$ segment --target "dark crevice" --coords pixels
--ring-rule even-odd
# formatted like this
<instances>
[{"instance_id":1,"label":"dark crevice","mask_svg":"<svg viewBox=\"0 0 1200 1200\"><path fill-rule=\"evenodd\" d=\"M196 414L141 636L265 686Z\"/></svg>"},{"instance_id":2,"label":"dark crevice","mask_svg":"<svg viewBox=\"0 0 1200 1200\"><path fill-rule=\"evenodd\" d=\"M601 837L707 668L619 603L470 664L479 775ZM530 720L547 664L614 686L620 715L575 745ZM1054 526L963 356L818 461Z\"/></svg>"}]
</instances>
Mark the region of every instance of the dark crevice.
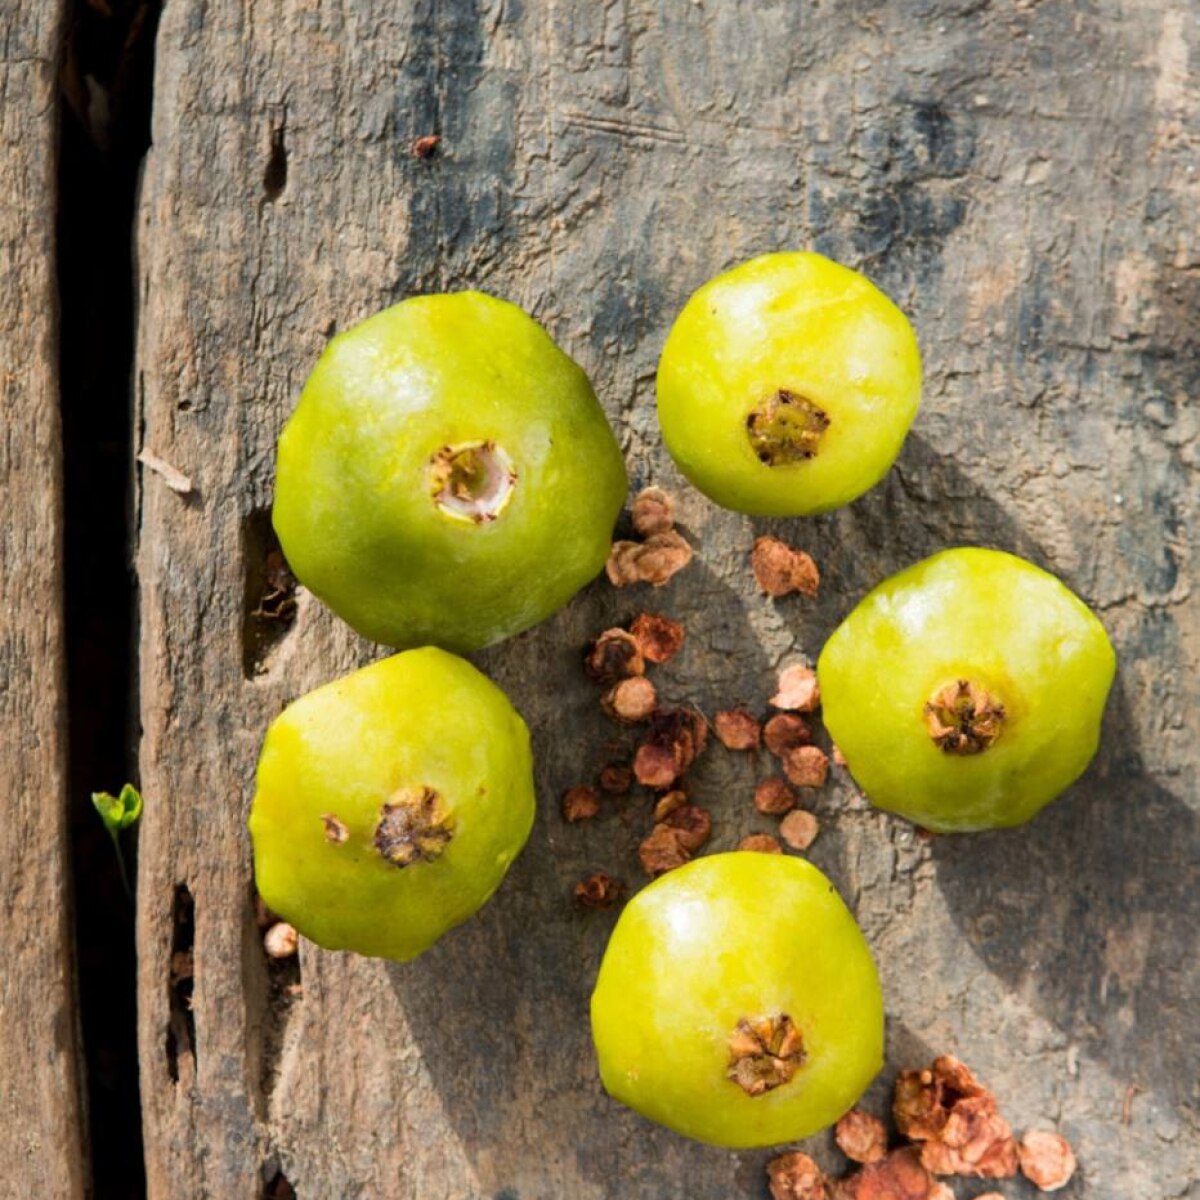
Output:
<instances>
[{"instance_id":1,"label":"dark crevice","mask_svg":"<svg viewBox=\"0 0 1200 1200\"><path fill-rule=\"evenodd\" d=\"M282 119L279 124L272 128L269 155L263 178L263 187L266 199L273 202L280 197L286 188L288 177L288 154L286 146L286 122Z\"/></svg>"},{"instance_id":2,"label":"dark crevice","mask_svg":"<svg viewBox=\"0 0 1200 1200\"><path fill-rule=\"evenodd\" d=\"M297 1194L293 1186L281 1170L277 1170L264 1185L263 1200L297 1200Z\"/></svg>"},{"instance_id":3,"label":"dark crevice","mask_svg":"<svg viewBox=\"0 0 1200 1200\"><path fill-rule=\"evenodd\" d=\"M242 558L245 574L243 629L243 672L248 680L268 671L270 656L292 626L296 613L296 580L287 563L272 525L270 509L262 508L254 510L244 518L242 526Z\"/></svg>"},{"instance_id":4,"label":"dark crevice","mask_svg":"<svg viewBox=\"0 0 1200 1200\"><path fill-rule=\"evenodd\" d=\"M192 1003L194 980L195 906L191 892L185 884L178 884L175 889L172 907L172 941L168 979L169 997L169 1019L166 1037L166 1056L169 1075L173 1082L178 1083L181 1075L181 1063L190 1058L193 1075L196 1062L196 1046L195 1025Z\"/></svg>"},{"instance_id":5,"label":"dark crevice","mask_svg":"<svg viewBox=\"0 0 1200 1200\"><path fill-rule=\"evenodd\" d=\"M67 0L67 27L61 68L61 122L57 190L56 261L60 302L60 375L64 473L64 560L73 888L80 1020L85 1066L94 1194L115 1200L145 1196L136 1032L136 962L133 907L125 891L111 843L89 800L92 790L118 791L125 781L136 781L135 581L131 560L131 383L134 348L133 234L138 175L149 141L154 45L161 0ZM123 838L131 873L136 852L134 834Z\"/></svg>"}]
</instances>

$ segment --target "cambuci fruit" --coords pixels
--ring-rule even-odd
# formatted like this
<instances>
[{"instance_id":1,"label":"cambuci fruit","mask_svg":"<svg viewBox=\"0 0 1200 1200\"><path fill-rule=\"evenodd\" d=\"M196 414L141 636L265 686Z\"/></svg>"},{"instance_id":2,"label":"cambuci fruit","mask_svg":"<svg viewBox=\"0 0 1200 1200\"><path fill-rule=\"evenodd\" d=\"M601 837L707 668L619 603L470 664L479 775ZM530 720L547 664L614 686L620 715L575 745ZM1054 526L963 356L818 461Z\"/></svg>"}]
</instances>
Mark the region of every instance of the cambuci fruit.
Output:
<instances>
[{"instance_id":1,"label":"cambuci fruit","mask_svg":"<svg viewBox=\"0 0 1200 1200\"><path fill-rule=\"evenodd\" d=\"M1104 707L1115 672L1115 655L1103 626L1087 606L1053 575L1011 554L977 547L945 550L891 577L868 594L831 636L818 661L824 723L870 801L936 832L968 831L1018 825L1030 819L1082 773L1097 750Z\"/></svg>"},{"instance_id":2,"label":"cambuci fruit","mask_svg":"<svg viewBox=\"0 0 1200 1200\"><path fill-rule=\"evenodd\" d=\"M434 644L461 651L482 647L533 625L557 610L602 569L628 485L621 453L586 376L537 323L512 304L475 292L410 298L360 323L331 342L312 373L280 439L273 522L295 576L359 632L376 641L399 647Z\"/></svg>"},{"instance_id":3,"label":"cambuci fruit","mask_svg":"<svg viewBox=\"0 0 1200 1200\"><path fill-rule=\"evenodd\" d=\"M833 1123L856 1102L883 1064L883 1004L875 966L863 935L828 879L807 861L789 856L734 852L707 856L667 873L638 893L622 912L605 954L591 1002L592 1029L602 1080L611 1095L647 1117L689 1137L727 1147L764 1146L805 1137Z\"/></svg>"},{"instance_id":4,"label":"cambuci fruit","mask_svg":"<svg viewBox=\"0 0 1200 1200\"><path fill-rule=\"evenodd\" d=\"M450 929L475 913L494 892L529 835L535 808L529 735L525 724L499 688L463 659L433 647L403 652L314 690L288 706L269 728L261 754L250 819L257 888L266 904L308 938L326 947L406 961L421 953Z\"/></svg>"},{"instance_id":5,"label":"cambuci fruit","mask_svg":"<svg viewBox=\"0 0 1200 1200\"><path fill-rule=\"evenodd\" d=\"M670 331L659 365L657 380L658 414L666 447L685 476L719 505L751 514L781 516L814 514L844 505L878 483L895 460L919 406L922 364L915 336L905 315L863 275L812 252L782 252L755 258L711 280L690 298Z\"/></svg>"}]
</instances>

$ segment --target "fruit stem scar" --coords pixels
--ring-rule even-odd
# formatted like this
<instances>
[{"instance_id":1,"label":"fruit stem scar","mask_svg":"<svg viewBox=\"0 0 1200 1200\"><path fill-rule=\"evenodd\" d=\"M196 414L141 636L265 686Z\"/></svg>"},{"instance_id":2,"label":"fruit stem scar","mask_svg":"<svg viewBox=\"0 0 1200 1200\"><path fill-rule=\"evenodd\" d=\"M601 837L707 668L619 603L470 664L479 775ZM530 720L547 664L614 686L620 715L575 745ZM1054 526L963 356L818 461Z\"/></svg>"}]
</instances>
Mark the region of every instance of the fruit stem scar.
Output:
<instances>
[{"instance_id":1,"label":"fruit stem scar","mask_svg":"<svg viewBox=\"0 0 1200 1200\"><path fill-rule=\"evenodd\" d=\"M785 389L779 389L753 408L746 417L747 437L758 460L768 467L794 464L816 457L824 433L831 423L829 416L809 399Z\"/></svg>"},{"instance_id":2,"label":"fruit stem scar","mask_svg":"<svg viewBox=\"0 0 1200 1200\"><path fill-rule=\"evenodd\" d=\"M960 679L938 689L924 707L924 718L930 738L945 753L963 756L978 754L988 749L999 736L1006 715L1004 707L996 697L970 679Z\"/></svg>"},{"instance_id":3,"label":"fruit stem scar","mask_svg":"<svg viewBox=\"0 0 1200 1200\"><path fill-rule=\"evenodd\" d=\"M517 475L509 455L493 441L485 440L442 446L430 459L430 492L438 509L449 517L474 524L484 524L495 520L508 504L516 485Z\"/></svg>"},{"instance_id":4,"label":"fruit stem scar","mask_svg":"<svg viewBox=\"0 0 1200 1200\"><path fill-rule=\"evenodd\" d=\"M725 1076L752 1097L759 1096L790 1081L806 1059L802 1036L786 1013L774 1017L740 1020L729 1040L730 1062Z\"/></svg>"},{"instance_id":5,"label":"fruit stem scar","mask_svg":"<svg viewBox=\"0 0 1200 1200\"><path fill-rule=\"evenodd\" d=\"M399 788L381 808L373 839L376 850L387 861L402 868L417 862L431 862L441 856L453 835L453 823L439 793L430 787Z\"/></svg>"}]
</instances>

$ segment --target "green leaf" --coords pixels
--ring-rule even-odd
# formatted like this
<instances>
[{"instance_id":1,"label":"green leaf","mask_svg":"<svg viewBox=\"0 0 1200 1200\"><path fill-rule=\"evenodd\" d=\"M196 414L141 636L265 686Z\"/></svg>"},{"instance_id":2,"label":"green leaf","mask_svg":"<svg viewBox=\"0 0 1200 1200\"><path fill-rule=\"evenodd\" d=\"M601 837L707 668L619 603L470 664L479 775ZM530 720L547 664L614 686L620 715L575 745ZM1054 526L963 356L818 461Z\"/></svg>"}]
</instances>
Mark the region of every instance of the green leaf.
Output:
<instances>
[{"instance_id":1,"label":"green leaf","mask_svg":"<svg viewBox=\"0 0 1200 1200\"><path fill-rule=\"evenodd\" d=\"M127 783L116 797L106 792L97 792L92 794L93 805L111 834L115 837L120 832L134 825L140 818L143 808L143 800L141 795L133 785Z\"/></svg>"}]
</instances>

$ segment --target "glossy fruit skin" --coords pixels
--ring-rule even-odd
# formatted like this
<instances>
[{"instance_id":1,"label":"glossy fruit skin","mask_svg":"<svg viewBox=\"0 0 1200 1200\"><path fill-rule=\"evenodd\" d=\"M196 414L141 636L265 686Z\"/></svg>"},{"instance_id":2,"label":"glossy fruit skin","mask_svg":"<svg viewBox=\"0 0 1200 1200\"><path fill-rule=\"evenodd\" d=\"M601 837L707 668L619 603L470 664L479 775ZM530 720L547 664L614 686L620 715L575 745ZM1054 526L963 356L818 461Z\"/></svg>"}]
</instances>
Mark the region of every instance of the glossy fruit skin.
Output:
<instances>
[{"instance_id":1,"label":"glossy fruit skin","mask_svg":"<svg viewBox=\"0 0 1200 1200\"><path fill-rule=\"evenodd\" d=\"M694 485L723 507L755 515L790 516L819 513L842 506L880 482L897 456L921 401L921 360L915 336L905 315L863 275L812 252L781 252L757 257L711 280L690 298L670 331L659 365L657 381L658 413L664 441L679 468ZM755 406L780 388L807 398L830 417L816 455L808 461L770 466L760 461L747 435L747 420Z\"/></svg>"},{"instance_id":2,"label":"glossy fruit skin","mask_svg":"<svg viewBox=\"0 0 1200 1200\"><path fill-rule=\"evenodd\" d=\"M586 376L533 319L512 304L475 292L410 298L364 321L331 341L305 385L300 402L280 437L273 521L289 564L299 579L363 636L396 647L435 644L461 651L483 647L547 618L602 569L628 485L622 455ZM511 499L496 519L483 525L449 517L434 504L429 482L432 458L442 447L492 440L506 452L518 476Z\"/></svg>"},{"instance_id":3,"label":"glossy fruit skin","mask_svg":"<svg viewBox=\"0 0 1200 1200\"><path fill-rule=\"evenodd\" d=\"M443 934L475 913L496 889L528 837L535 808L529 735L526 725L500 689L466 661L435 647L397 654L319 688L291 703L270 726L259 760L256 791L249 820L258 891L268 906L318 945L403 961L422 953ZM442 796L454 830L440 857L399 867L381 856L373 841L382 805L404 787L432 787ZM347 830L344 842L331 841L326 832L325 815L333 815Z\"/></svg>"},{"instance_id":4,"label":"glossy fruit skin","mask_svg":"<svg viewBox=\"0 0 1200 1200\"><path fill-rule=\"evenodd\" d=\"M698 1141L738 1148L770 1145L805 1137L833 1123L856 1102L883 1064L883 1005L877 973L862 932L826 877L808 862L791 856L733 852L706 856L666 874L638 893L623 910L605 954L591 1002L592 1031L604 1085L612 1096L652 1120ZM803 1036L806 1059L793 1079L761 1095L750 1096L728 1078L729 1036L740 1018L789 1013Z\"/></svg>"},{"instance_id":5,"label":"glossy fruit skin","mask_svg":"<svg viewBox=\"0 0 1200 1200\"><path fill-rule=\"evenodd\" d=\"M894 575L867 595L827 641L817 665L825 724L857 782L876 806L898 813L934 832L956 832L1015 826L1026 822L1081 775L1097 750L1103 710L1117 665L1113 648L1098 618L1056 577L1015 555L979 547L945 550ZM930 739L923 713L924 703L940 686L959 678L975 679L1001 699L1005 712L999 738L982 753L962 757L945 753Z\"/></svg>"}]
</instances>

